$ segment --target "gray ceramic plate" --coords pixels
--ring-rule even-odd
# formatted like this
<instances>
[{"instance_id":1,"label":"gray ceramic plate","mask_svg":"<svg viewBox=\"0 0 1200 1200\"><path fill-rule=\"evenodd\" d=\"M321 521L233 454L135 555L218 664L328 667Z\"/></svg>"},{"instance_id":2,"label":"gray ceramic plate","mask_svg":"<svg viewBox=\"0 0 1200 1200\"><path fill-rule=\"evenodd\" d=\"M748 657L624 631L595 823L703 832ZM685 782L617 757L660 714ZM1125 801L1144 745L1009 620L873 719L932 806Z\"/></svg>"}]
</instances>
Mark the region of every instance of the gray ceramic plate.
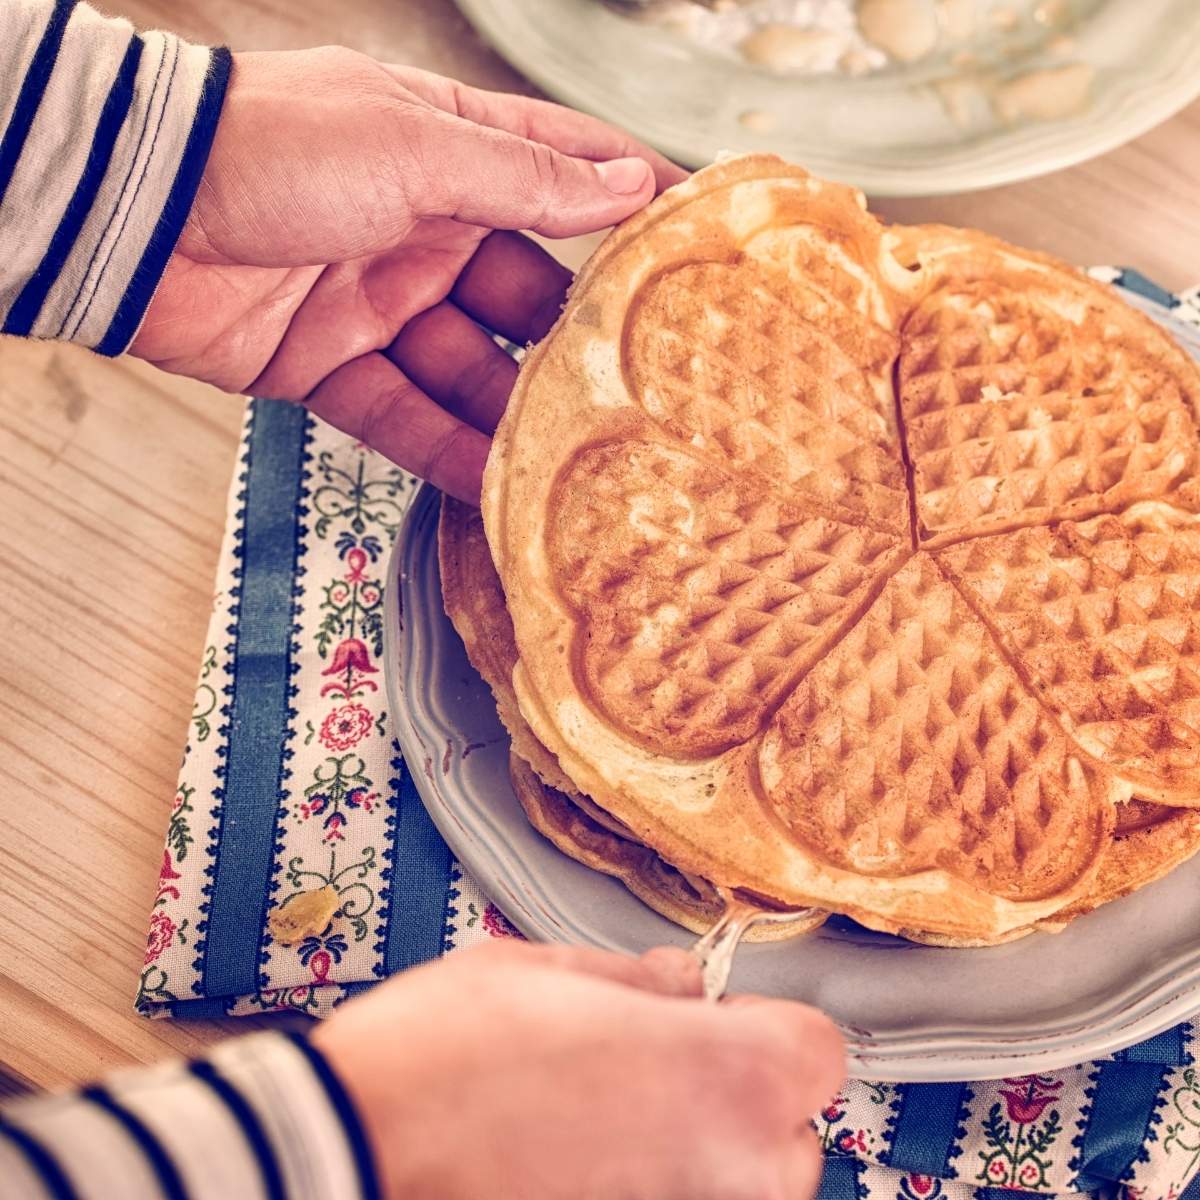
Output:
<instances>
[{"instance_id":1,"label":"gray ceramic plate","mask_svg":"<svg viewBox=\"0 0 1200 1200\"><path fill-rule=\"evenodd\" d=\"M1039 935L984 951L925 948L835 920L806 940L744 947L735 968L732 987L800 999L829 1011L847 1031L853 1075L871 1079L924 1081L992 1078L1048 1070L1102 1056L1161 1031L1200 1008L1200 856L1162 881L1077 921L1059 935ZM442 606L437 556L438 493L426 486L417 494L393 551L388 578L386 623L388 687L398 737L428 811L456 855L513 923L532 939L594 945L636 953L660 943L688 945L690 936L646 907L621 885L564 857L529 826L510 786L507 768L508 744L488 688L471 667ZM1126 298L1158 318L1200 359L1200 330L1173 321L1154 303L1125 292Z\"/></svg>"},{"instance_id":2,"label":"gray ceramic plate","mask_svg":"<svg viewBox=\"0 0 1200 1200\"><path fill-rule=\"evenodd\" d=\"M488 42L550 96L622 126L687 166L704 166L722 151L775 151L825 177L852 183L875 195L924 195L989 187L1052 171L1108 151L1152 128L1200 94L1200 27L1195 0L1072 0L1079 19L1065 55L1060 40L1027 17L1027 28L1006 41L978 46L980 61L1001 79L1078 62L1094 70L1090 104L1066 118L1006 124L997 119L982 93L972 95L956 122L935 86L962 75L950 62L926 61L860 78L781 76L611 12L595 0L457 0L460 7ZM765 114L771 130L755 133L742 122L746 113Z\"/></svg>"}]
</instances>

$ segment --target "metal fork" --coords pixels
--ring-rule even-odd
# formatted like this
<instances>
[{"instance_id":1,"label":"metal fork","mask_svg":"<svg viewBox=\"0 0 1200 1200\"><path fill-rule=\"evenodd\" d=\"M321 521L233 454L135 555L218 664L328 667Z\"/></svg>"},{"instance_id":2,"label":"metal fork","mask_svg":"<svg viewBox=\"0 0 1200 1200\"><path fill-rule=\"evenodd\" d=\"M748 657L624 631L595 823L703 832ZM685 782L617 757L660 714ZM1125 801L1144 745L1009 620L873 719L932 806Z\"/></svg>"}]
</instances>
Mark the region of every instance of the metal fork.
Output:
<instances>
[{"instance_id":1,"label":"metal fork","mask_svg":"<svg viewBox=\"0 0 1200 1200\"><path fill-rule=\"evenodd\" d=\"M811 908L784 910L767 909L738 898L732 894L721 891L725 906L723 914L713 927L694 944L691 951L700 964L705 998L715 1002L725 994L732 969L735 953L745 933L754 926L761 923L786 924L812 921L822 914Z\"/></svg>"}]
</instances>

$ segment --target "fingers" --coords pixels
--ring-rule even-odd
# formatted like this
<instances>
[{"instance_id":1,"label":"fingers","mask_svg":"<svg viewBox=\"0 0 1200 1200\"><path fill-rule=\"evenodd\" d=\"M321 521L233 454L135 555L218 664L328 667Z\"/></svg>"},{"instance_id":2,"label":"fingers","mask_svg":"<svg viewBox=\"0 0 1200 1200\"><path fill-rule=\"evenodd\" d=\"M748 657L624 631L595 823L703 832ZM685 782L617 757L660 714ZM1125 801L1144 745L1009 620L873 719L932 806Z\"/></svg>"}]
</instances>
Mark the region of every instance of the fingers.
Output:
<instances>
[{"instance_id":1,"label":"fingers","mask_svg":"<svg viewBox=\"0 0 1200 1200\"><path fill-rule=\"evenodd\" d=\"M458 277L450 298L471 317L518 344L538 341L547 333L559 314L572 278L572 273L532 240L518 233L499 231L485 238Z\"/></svg>"},{"instance_id":2,"label":"fingers","mask_svg":"<svg viewBox=\"0 0 1200 1200\"><path fill-rule=\"evenodd\" d=\"M696 997L702 993L699 968L693 956L681 949L668 947L656 948L637 958L589 947L562 945L495 942L483 948L494 957L503 957L602 979L628 987L672 997Z\"/></svg>"},{"instance_id":3,"label":"fingers","mask_svg":"<svg viewBox=\"0 0 1200 1200\"><path fill-rule=\"evenodd\" d=\"M777 1160L780 1182L777 1194L787 1200L808 1200L816 1194L821 1178L824 1162L819 1143L814 1132L806 1126L794 1138L778 1150Z\"/></svg>"},{"instance_id":4,"label":"fingers","mask_svg":"<svg viewBox=\"0 0 1200 1200\"><path fill-rule=\"evenodd\" d=\"M841 1034L829 1018L817 1010L795 1002L752 996L741 996L721 1004L729 1019L744 1023L755 1037L766 1040L773 1048L776 1061L785 1071L795 1090L796 1111L806 1116L813 1113L835 1095L845 1079L845 1047Z\"/></svg>"},{"instance_id":5,"label":"fingers","mask_svg":"<svg viewBox=\"0 0 1200 1200\"><path fill-rule=\"evenodd\" d=\"M565 154L595 161L637 157L651 164L659 191L687 177L684 170L624 132L596 118L547 101L471 88L457 81L411 67L386 66L394 78L435 106L474 123L502 130L549 146Z\"/></svg>"},{"instance_id":6,"label":"fingers","mask_svg":"<svg viewBox=\"0 0 1200 1200\"><path fill-rule=\"evenodd\" d=\"M646 205L656 192L656 180L651 166L642 158L626 157L600 162L567 155L542 143L455 117L435 108L419 108L414 104L397 106L396 154L411 162L412 170L403 177L411 210L420 217L450 217L469 224L505 229L529 229L550 237L564 237L597 231L620 221Z\"/></svg>"},{"instance_id":7,"label":"fingers","mask_svg":"<svg viewBox=\"0 0 1200 1200\"><path fill-rule=\"evenodd\" d=\"M385 353L415 385L459 419L487 434L493 433L506 406L517 372L517 364L482 328L452 304L443 301L410 320Z\"/></svg>"},{"instance_id":8,"label":"fingers","mask_svg":"<svg viewBox=\"0 0 1200 1200\"><path fill-rule=\"evenodd\" d=\"M330 373L306 399L306 406L316 415L375 450L403 468L427 480L454 497L474 505L479 505L483 471L490 445L489 437L442 409L382 354L373 351L347 363Z\"/></svg>"},{"instance_id":9,"label":"fingers","mask_svg":"<svg viewBox=\"0 0 1200 1200\"><path fill-rule=\"evenodd\" d=\"M669 995L698 998L703 996L703 982L700 964L694 955L680 948L663 946L654 948L644 953L639 960L645 969L659 980L660 986L655 989Z\"/></svg>"}]
</instances>

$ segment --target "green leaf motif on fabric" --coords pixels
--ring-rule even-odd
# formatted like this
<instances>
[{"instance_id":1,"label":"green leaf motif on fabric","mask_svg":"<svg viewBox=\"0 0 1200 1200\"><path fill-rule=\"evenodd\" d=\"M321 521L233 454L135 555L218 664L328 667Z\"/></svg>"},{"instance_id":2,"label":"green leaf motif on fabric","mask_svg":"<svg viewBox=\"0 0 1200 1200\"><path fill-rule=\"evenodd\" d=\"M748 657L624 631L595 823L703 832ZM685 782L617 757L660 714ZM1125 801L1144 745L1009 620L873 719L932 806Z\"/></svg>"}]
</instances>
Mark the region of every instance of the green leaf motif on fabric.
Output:
<instances>
[{"instance_id":1,"label":"green leaf motif on fabric","mask_svg":"<svg viewBox=\"0 0 1200 1200\"><path fill-rule=\"evenodd\" d=\"M982 1124L985 1147L979 1151L981 1166L976 1178L988 1186L1035 1191L1047 1189L1051 1163L1049 1151L1064 1130L1059 1110L1048 1107L1059 1098L1063 1082L1047 1076L1034 1075L1003 1081L1010 1086L999 1090L1004 1103L994 1102Z\"/></svg>"},{"instance_id":2,"label":"green leaf motif on fabric","mask_svg":"<svg viewBox=\"0 0 1200 1200\"><path fill-rule=\"evenodd\" d=\"M361 943L369 934L367 918L375 908L376 900L375 888L364 881L376 871L376 852L374 846L367 846L356 860L342 867L338 866L336 849L331 849L328 868L324 870L310 868L303 856L295 856L287 861L286 881L296 890L280 899L280 906L284 905L297 894L330 885L337 891L340 903L336 915L348 921L355 941Z\"/></svg>"},{"instance_id":3,"label":"green leaf motif on fabric","mask_svg":"<svg viewBox=\"0 0 1200 1200\"><path fill-rule=\"evenodd\" d=\"M144 969L140 977L138 990L135 999L135 1010L144 1015L155 1005L174 1002L179 998L167 988L168 978L167 973L152 963Z\"/></svg>"},{"instance_id":4,"label":"green leaf motif on fabric","mask_svg":"<svg viewBox=\"0 0 1200 1200\"><path fill-rule=\"evenodd\" d=\"M324 613L317 632L317 648L322 659L328 656L331 643L345 639L357 639L368 644L376 657L381 656L383 643L382 585L378 579L368 579L359 573L358 578L336 579L323 586L324 597L319 607Z\"/></svg>"},{"instance_id":5,"label":"green leaf motif on fabric","mask_svg":"<svg viewBox=\"0 0 1200 1200\"><path fill-rule=\"evenodd\" d=\"M191 801L195 788L180 782L169 822L166 840L167 847L177 862L182 863L186 858L188 850L194 839L190 831L188 816L194 811Z\"/></svg>"},{"instance_id":6,"label":"green leaf motif on fabric","mask_svg":"<svg viewBox=\"0 0 1200 1200\"><path fill-rule=\"evenodd\" d=\"M1181 1085L1171 1094L1170 1107L1166 1117L1166 1130L1163 1143L1164 1151L1181 1151L1188 1158L1180 1173L1185 1180L1191 1176L1200 1160L1200 1088L1195 1067L1189 1067L1183 1073Z\"/></svg>"},{"instance_id":7,"label":"green leaf motif on fabric","mask_svg":"<svg viewBox=\"0 0 1200 1200\"><path fill-rule=\"evenodd\" d=\"M209 737L212 727L209 719L217 706L217 695L215 689L206 681L216 666L216 645L210 645L206 648L201 668L200 680L195 693L191 722L195 728L197 741L203 742Z\"/></svg>"},{"instance_id":8,"label":"green leaf motif on fabric","mask_svg":"<svg viewBox=\"0 0 1200 1200\"><path fill-rule=\"evenodd\" d=\"M313 493L312 504L318 516L313 528L317 538L325 538L333 521L346 522L354 533L362 535L374 524L390 539L398 528L408 504L409 493L413 485L411 477L397 468L392 468L379 478L371 479L366 478L366 456L360 454L355 470L349 471L337 465L333 451L324 451L318 456L317 473L322 482Z\"/></svg>"},{"instance_id":9,"label":"green leaf motif on fabric","mask_svg":"<svg viewBox=\"0 0 1200 1200\"><path fill-rule=\"evenodd\" d=\"M329 756L315 768L312 781L303 791L303 799L295 811L301 822L319 817L323 831L322 840L328 843L344 840L344 832L351 816L356 812L367 814L374 812L380 799L372 781L365 773L366 764L360 756L352 752L339 756Z\"/></svg>"}]
</instances>

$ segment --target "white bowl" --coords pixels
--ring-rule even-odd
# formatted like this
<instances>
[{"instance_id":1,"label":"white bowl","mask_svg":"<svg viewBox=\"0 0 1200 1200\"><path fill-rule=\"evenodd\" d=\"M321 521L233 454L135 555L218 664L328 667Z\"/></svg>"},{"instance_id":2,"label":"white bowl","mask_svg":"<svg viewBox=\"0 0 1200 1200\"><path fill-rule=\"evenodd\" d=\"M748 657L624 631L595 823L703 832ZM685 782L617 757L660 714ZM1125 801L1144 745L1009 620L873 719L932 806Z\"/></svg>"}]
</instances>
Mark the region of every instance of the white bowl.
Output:
<instances>
[{"instance_id":1,"label":"white bowl","mask_svg":"<svg viewBox=\"0 0 1200 1200\"><path fill-rule=\"evenodd\" d=\"M1054 52L1055 35L1028 36L1012 56L998 52L994 69L1002 78L1071 62L1084 62L1095 70L1090 102L1074 116L1006 125L983 103L975 104L966 126L956 123L933 84L962 74L947 61L922 62L859 78L783 76L698 46L676 33L618 15L595 0L458 0L459 7L492 46L550 96L621 126L685 165L699 168L724 151L774 151L827 178L849 182L876 196L902 196L967 191L1036 176L1103 154L1159 124L1200 94L1200 13L1194 0L1078 0L1084 13L1071 36L1071 50ZM754 132L740 120L747 113L769 114L770 132Z\"/></svg>"}]
</instances>

